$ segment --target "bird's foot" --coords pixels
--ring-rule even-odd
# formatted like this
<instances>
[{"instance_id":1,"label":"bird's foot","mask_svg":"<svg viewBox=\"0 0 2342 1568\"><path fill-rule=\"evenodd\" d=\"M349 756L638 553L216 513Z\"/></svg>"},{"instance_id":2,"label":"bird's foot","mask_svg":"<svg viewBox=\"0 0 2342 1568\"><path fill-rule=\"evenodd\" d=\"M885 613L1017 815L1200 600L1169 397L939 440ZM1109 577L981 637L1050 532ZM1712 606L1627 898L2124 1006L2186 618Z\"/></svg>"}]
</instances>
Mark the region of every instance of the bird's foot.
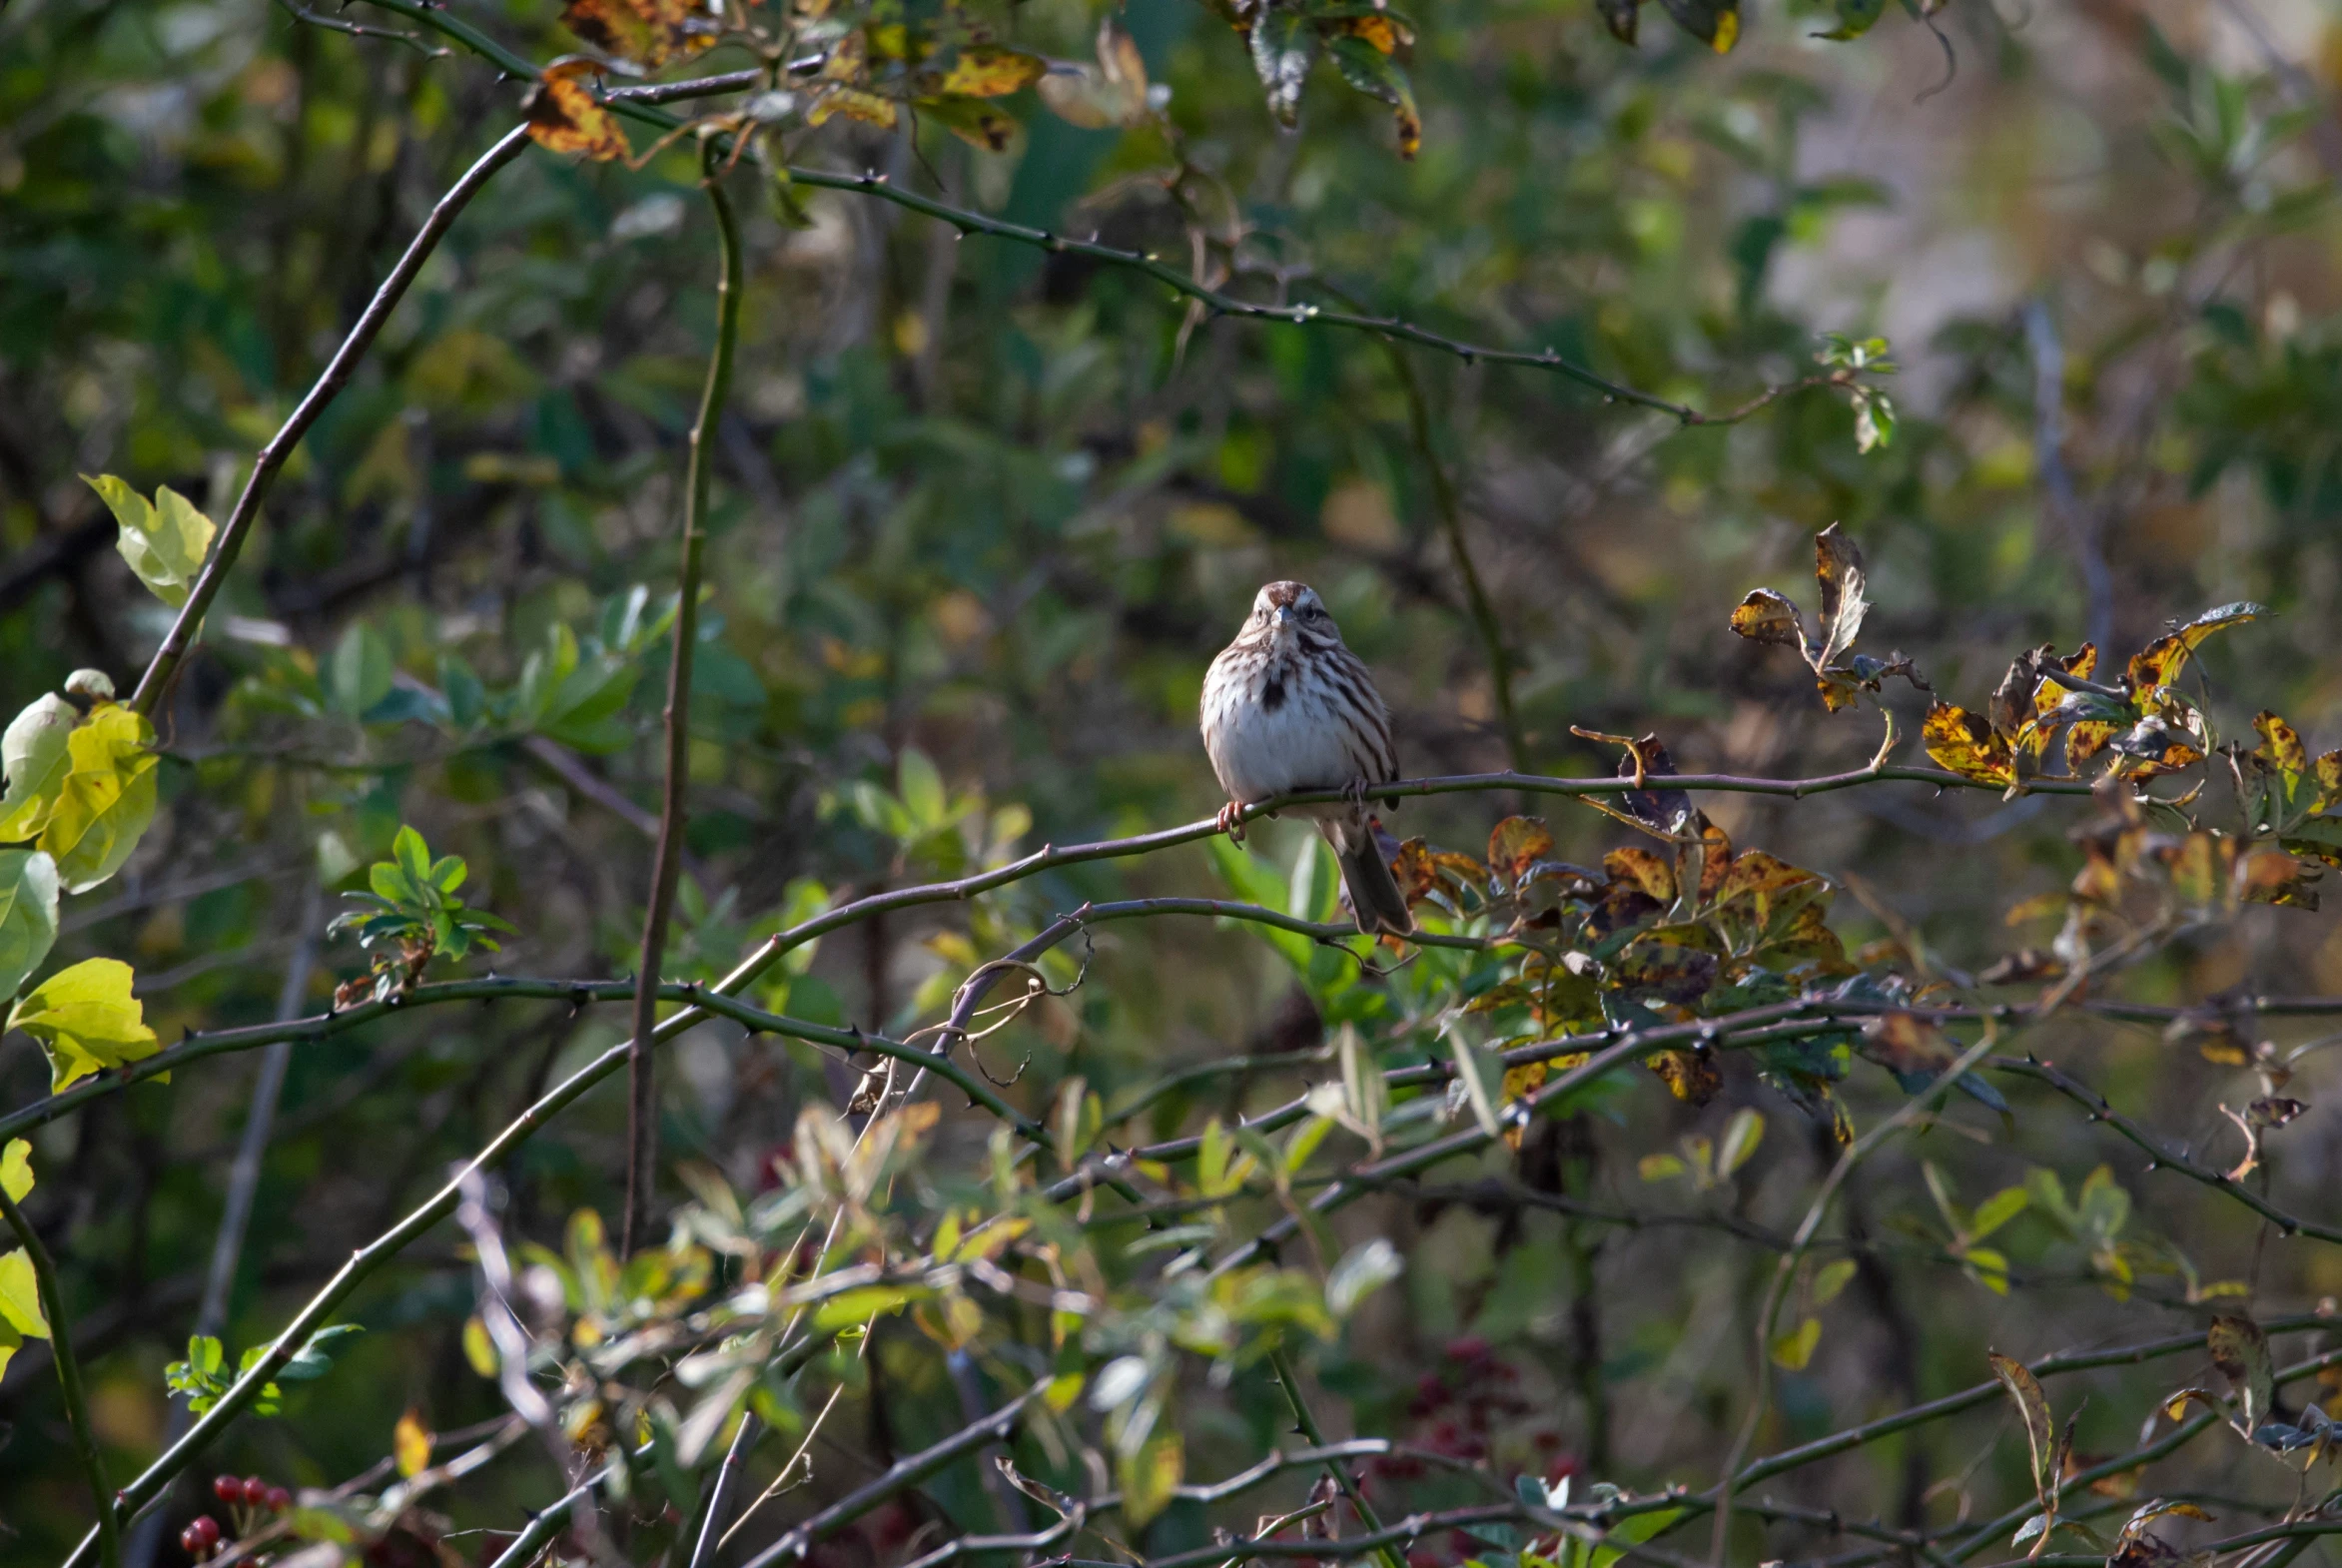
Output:
<instances>
[{"instance_id":1,"label":"bird's foot","mask_svg":"<svg viewBox=\"0 0 2342 1568\"><path fill-rule=\"evenodd\" d=\"M1220 808L1215 819L1216 831L1225 833L1233 843L1244 843L1245 835L1242 817L1243 803L1231 800Z\"/></svg>"}]
</instances>

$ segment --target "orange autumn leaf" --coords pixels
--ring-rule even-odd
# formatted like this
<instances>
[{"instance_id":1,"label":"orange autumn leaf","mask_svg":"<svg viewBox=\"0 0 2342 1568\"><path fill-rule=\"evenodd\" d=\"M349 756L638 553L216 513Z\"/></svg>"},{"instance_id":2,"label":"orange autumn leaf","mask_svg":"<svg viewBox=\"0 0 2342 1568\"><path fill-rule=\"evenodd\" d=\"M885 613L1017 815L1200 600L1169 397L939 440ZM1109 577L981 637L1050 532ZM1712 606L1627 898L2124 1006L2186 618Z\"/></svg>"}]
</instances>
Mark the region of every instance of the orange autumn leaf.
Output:
<instances>
[{"instance_id":1,"label":"orange autumn leaf","mask_svg":"<svg viewBox=\"0 0 2342 1568\"><path fill-rule=\"evenodd\" d=\"M649 70L658 69L672 59L695 54L715 44L719 29L714 17L685 0L569 0L562 13L562 23L596 49Z\"/></svg>"},{"instance_id":2,"label":"orange autumn leaf","mask_svg":"<svg viewBox=\"0 0 2342 1568\"><path fill-rule=\"evenodd\" d=\"M614 116L595 97L582 78L596 73L596 67L588 61L567 61L548 66L523 106L529 137L554 154L580 154L592 161L602 162L628 159L631 149Z\"/></svg>"}]
</instances>

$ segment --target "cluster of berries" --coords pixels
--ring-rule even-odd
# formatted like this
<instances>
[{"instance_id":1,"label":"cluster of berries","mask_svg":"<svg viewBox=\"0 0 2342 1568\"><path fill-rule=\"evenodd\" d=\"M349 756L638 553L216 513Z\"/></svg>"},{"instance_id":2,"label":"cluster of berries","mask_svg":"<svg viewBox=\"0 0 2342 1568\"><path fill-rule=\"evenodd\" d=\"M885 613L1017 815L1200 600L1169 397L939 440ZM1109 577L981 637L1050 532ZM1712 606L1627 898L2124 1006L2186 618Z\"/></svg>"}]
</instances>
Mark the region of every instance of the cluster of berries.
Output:
<instances>
[{"instance_id":1,"label":"cluster of berries","mask_svg":"<svg viewBox=\"0 0 2342 1568\"><path fill-rule=\"evenodd\" d=\"M249 1532L263 1517L284 1512L292 1506L292 1495L286 1488L268 1483L257 1476L241 1478L223 1473L213 1483L214 1495L230 1509L239 1536ZM221 1524L209 1514L197 1516L180 1534L180 1545L197 1562L206 1561L219 1551L225 1538Z\"/></svg>"}]
</instances>

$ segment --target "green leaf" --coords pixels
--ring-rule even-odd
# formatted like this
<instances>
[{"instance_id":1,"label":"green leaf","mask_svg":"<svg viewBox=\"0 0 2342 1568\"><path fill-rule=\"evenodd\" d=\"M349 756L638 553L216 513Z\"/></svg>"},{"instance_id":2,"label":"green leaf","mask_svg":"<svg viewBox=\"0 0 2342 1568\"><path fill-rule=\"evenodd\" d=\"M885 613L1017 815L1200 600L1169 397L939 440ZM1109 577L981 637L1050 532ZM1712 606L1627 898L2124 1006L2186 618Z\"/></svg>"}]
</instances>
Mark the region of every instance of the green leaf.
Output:
<instances>
[{"instance_id":1,"label":"green leaf","mask_svg":"<svg viewBox=\"0 0 2342 1568\"><path fill-rule=\"evenodd\" d=\"M159 1046L153 1031L144 1025L142 1005L132 996L133 974L129 965L110 958L92 958L51 976L12 1008L6 1028L23 1030L39 1043L51 1062L53 1091L61 1091L84 1077L153 1055Z\"/></svg>"},{"instance_id":2,"label":"green leaf","mask_svg":"<svg viewBox=\"0 0 2342 1568\"><path fill-rule=\"evenodd\" d=\"M1588 1559L1587 1568L1610 1568L1626 1556L1625 1548L1651 1541L1683 1517L1685 1510L1677 1508L1633 1515L1618 1521L1604 1535L1604 1544L1595 1548Z\"/></svg>"},{"instance_id":3,"label":"green leaf","mask_svg":"<svg viewBox=\"0 0 2342 1568\"><path fill-rule=\"evenodd\" d=\"M67 737L70 767L43 827L37 844L54 859L63 891L78 894L111 878L129 856L155 815L157 757L152 749L153 730L145 719L128 708L105 703Z\"/></svg>"},{"instance_id":4,"label":"green leaf","mask_svg":"<svg viewBox=\"0 0 2342 1568\"><path fill-rule=\"evenodd\" d=\"M1812 1303L1817 1306L1825 1305L1836 1298L1857 1273L1857 1263L1852 1259L1837 1259L1826 1265L1816 1273L1811 1292Z\"/></svg>"},{"instance_id":5,"label":"green leaf","mask_svg":"<svg viewBox=\"0 0 2342 1568\"><path fill-rule=\"evenodd\" d=\"M1156 1431L1136 1453L1118 1454L1117 1473L1123 1489L1122 1513L1129 1527L1137 1531L1155 1518L1168 1505L1183 1473L1183 1442L1177 1430Z\"/></svg>"},{"instance_id":6,"label":"green leaf","mask_svg":"<svg viewBox=\"0 0 2342 1568\"><path fill-rule=\"evenodd\" d=\"M898 790L901 801L911 820L915 835L923 835L943 826L948 822L948 804L946 787L933 761L923 752L914 747L905 747L898 762Z\"/></svg>"},{"instance_id":7,"label":"green leaf","mask_svg":"<svg viewBox=\"0 0 2342 1568\"><path fill-rule=\"evenodd\" d=\"M9 999L46 957L58 934L59 879L55 862L46 852L32 848L0 849L0 1000Z\"/></svg>"},{"instance_id":8,"label":"green leaf","mask_svg":"<svg viewBox=\"0 0 2342 1568\"><path fill-rule=\"evenodd\" d=\"M848 1289L822 1302L814 1311L813 1322L816 1332L832 1331L861 1324L874 1316L896 1312L912 1301L924 1298L933 1293L922 1288L894 1285L873 1285Z\"/></svg>"},{"instance_id":9,"label":"green leaf","mask_svg":"<svg viewBox=\"0 0 2342 1568\"><path fill-rule=\"evenodd\" d=\"M1502 1127L1496 1096L1502 1079L1501 1059L1466 1040L1460 1030L1450 1031L1450 1044L1457 1070L1457 1077L1475 1119L1486 1136L1492 1139L1501 1137Z\"/></svg>"},{"instance_id":10,"label":"green leaf","mask_svg":"<svg viewBox=\"0 0 2342 1568\"><path fill-rule=\"evenodd\" d=\"M1969 1240L1979 1240L1989 1235L2029 1206L2031 1195L2023 1185L2005 1187L1979 1204L1970 1217L1966 1232Z\"/></svg>"},{"instance_id":11,"label":"green leaf","mask_svg":"<svg viewBox=\"0 0 2342 1568\"><path fill-rule=\"evenodd\" d=\"M47 1339L49 1328L39 1295L37 1276L29 1252L20 1248L0 1257L0 1321L23 1337Z\"/></svg>"},{"instance_id":12,"label":"green leaf","mask_svg":"<svg viewBox=\"0 0 2342 1568\"><path fill-rule=\"evenodd\" d=\"M121 526L116 548L142 582L163 601L175 607L186 604L217 530L212 521L181 494L166 486L157 489L155 502L149 503L122 480L110 474L85 479L109 506Z\"/></svg>"},{"instance_id":13,"label":"green leaf","mask_svg":"<svg viewBox=\"0 0 2342 1568\"><path fill-rule=\"evenodd\" d=\"M1317 44L1315 32L1307 27L1297 10L1264 6L1253 20L1247 39L1254 68L1263 88L1269 113L1283 126L1296 125L1302 88L1315 56Z\"/></svg>"},{"instance_id":14,"label":"green leaf","mask_svg":"<svg viewBox=\"0 0 2342 1568\"><path fill-rule=\"evenodd\" d=\"M388 644L371 625L357 621L347 628L330 658L325 687L334 710L357 719L390 694L394 681L394 666Z\"/></svg>"},{"instance_id":15,"label":"green leaf","mask_svg":"<svg viewBox=\"0 0 2342 1568\"><path fill-rule=\"evenodd\" d=\"M1762 1140L1764 1129L1762 1114L1752 1108L1743 1108L1731 1118L1716 1148L1715 1171L1719 1178L1731 1176L1752 1157Z\"/></svg>"},{"instance_id":16,"label":"green leaf","mask_svg":"<svg viewBox=\"0 0 2342 1568\"><path fill-rule=\"evenodd\" d=\"M1337 36L1330 42L1330 53L1343 78L1354 89L1389 104L1394 111L1400 156L1411 160L1420 148L1421 121L1408 77L1398 63L1364 38L1353 36Z\"/></svg>"},{"instance_id":17,"label":"green leaf","mask_svg":"<svg viewBox=\"0 0 2342 1568\"><path fill-rule=\"evenodd\" d=\"M0 796L0 842L14 842L33 837L42 829L71 768L68 738L81 717L72 703L56 693L47 693L22 710L0 736L0 776L6 779L6 793Z\"/></svg>"},{"instance_id":18,"label":"green leaf","mask_svg":"<svg viewBox=\"0 0 2342 1568\"><path fill-rule=\"evenodd\" d=\"M282 1381L311 1381L322 1377L331 1369L332 1356L328 1348L336 1340L365 1331L362 1324L336 1324L317 1330L275 1375ZM247 1351L240 1365L240 1373L258 1362L266 1354L267 1346L256 1346Z\"/></svg>"}]
</instances>

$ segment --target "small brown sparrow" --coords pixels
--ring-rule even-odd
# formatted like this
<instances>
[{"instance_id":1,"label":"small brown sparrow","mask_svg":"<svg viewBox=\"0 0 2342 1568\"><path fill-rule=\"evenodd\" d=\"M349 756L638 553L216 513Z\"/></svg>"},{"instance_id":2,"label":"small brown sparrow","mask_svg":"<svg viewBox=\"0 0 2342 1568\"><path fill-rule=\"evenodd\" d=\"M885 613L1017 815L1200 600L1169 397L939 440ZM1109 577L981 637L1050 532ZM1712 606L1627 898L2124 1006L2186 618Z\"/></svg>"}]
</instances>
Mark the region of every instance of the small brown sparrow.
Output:
<instances>
[{"instance_id":1,"label":"small brown sparrow","mask_svg":"<svg viewBox=\"0 0 2342 1568\"><path fill-rule=\"evenodd\" d=\"M1201 698L1201 731L1206 750L1229 803L1220 813L1220 827L1238 837L1242 806L1298 790L1343 790L1352 796L1348 804L1294 807L1312 818L1336 853L1352 913L1361 932L1405 934L1413 929L1408 907L1377 844L1364 803L1371 787L1399 777L1388 712L1364 664L1346 648L1330 615L1311 587L1281 580L1261 587L1242 630L1209 666Z\"/></svg>"}]
</instances>

